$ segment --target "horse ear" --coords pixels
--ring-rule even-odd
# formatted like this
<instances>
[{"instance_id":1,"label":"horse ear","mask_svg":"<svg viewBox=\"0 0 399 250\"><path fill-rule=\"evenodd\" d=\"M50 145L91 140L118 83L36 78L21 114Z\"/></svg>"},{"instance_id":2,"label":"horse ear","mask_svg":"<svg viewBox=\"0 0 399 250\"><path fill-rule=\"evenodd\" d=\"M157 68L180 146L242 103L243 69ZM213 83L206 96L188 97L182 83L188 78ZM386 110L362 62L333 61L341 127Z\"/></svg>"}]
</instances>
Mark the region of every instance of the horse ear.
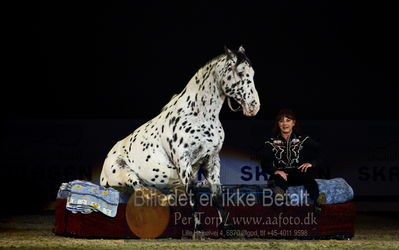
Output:
<instances>
[{"instance_id":1,"label":"horse ear","mask_svg":"<svg viewBox=\"0 0 399 250\"><path fill-rule=\"evenodd\" d=\"M228 46L224 46L225 54L227 55L228 59L230 59L234 57L234 52L233 52L228 48L226 47Z\"/></svg>"},{"instance_id":2,"label":"horse ear","mask_svg":"<svg viewBox=\"0 0 399 250\"><path fill-rule=\"evenodd\" d=\"M243 46L242 45L240 46L238 51L244 54L245 54L245 50Z\"/></svg>"}]
</instances>

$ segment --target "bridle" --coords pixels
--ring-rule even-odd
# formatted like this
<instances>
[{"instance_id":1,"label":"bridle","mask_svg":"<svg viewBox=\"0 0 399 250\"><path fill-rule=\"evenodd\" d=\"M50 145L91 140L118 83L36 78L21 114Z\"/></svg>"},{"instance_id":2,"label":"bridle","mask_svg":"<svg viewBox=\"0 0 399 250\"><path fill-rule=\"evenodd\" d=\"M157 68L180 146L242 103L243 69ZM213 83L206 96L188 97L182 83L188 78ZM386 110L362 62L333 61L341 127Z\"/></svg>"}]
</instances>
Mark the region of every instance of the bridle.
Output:
<instances>
[{"instance_id":1,"label":"bridle","mask_svg":"<svg viewBox=\"0 0 399 250\"><path fill-rule=\"evenodd\" d=\"M238 108L233 108L232 104L231 103L231 97L230 97L226 95L227 99L228 105L231 111L236 112L240 111L242 110L242 106L240 106L242 105L238 106ZM234 80L236 80L234 73L233 76ZM234 69L235 70L236 70L235 66ZM227 60L226 61L227 63Z\"/></svg>"},{"instance_id":2,"label":"bridle","mask_svg":"<svg viewBox=\"0 0 399 250\"><path fill-rule=\"evenodd\" d=\"M231 110L231 111L236 112L240 111L242 110L242 106L240 106L237 108L233 108L231 102L231 97L228 97L227 95L227 99L228 105Z\"/></svg>"}]
</instances>

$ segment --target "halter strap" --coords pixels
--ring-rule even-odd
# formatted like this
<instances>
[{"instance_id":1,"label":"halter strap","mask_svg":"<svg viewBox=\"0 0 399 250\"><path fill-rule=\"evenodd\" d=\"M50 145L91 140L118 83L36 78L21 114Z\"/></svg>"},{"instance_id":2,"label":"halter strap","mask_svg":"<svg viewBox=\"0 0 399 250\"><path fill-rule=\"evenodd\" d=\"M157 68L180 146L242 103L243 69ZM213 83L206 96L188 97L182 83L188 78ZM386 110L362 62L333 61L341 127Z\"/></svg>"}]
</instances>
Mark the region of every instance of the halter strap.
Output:
<instances>
[{"instance_id":1,"label":"halter strap","mask_svg":"<svg viewBox=\"0 0 399 250\"><path fill-rule=\"evenodd\" d=\"M234 109L232 106L231 101L231 97L227 97L227 100L229 108L234 112L237 112L243 109L242 108L240 105L238 108Z\"/></svg>"},{"instance_id":2,"label":"halter strap","mask_svg":"<svg viewBox=\"0 0 399 250\"><path fill-rule=\"evenodd\" d=\"M240 111L241 109L242 111L242 107L240 106L237 108L233 108L231 102L231 97L230 97L225 94L227 98L228 105L231 110L231 111L236 112ZM233 67L234 68L233 71L237 70L236 69L236 67L234 64ZM234 80L236 80L236 78L234 74L233 75ZM227 60L226 59L225 65L227 64ZM229 56L228 54L227 56ZM238 58L237 59L238 61Z\"/></svg>"}]
</instances>

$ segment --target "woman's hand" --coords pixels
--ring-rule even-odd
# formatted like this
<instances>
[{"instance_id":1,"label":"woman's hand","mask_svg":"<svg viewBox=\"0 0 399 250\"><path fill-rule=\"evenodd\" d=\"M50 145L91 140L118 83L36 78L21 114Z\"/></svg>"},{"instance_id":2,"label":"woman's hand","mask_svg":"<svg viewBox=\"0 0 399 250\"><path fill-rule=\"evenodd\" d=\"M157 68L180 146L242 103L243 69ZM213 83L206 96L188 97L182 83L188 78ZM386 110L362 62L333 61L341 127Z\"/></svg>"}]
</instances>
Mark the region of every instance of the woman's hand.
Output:
<instances>
[{"instance_id":1,"label":"woman's hand","mask_svg":"<svg viewBox=\"0 0 399 250\"><path fill-rule=\"evenodd\" d=\"M305 163L298 167L299 170L301 170L301 172L306 172L308 168L312 167L312 164L310 163Z\"/></svg>"},{"instance_id":2,"label":"woman's hand","mask_svg":"<svg viewBox=\"0 0 399 250\"><path fill-rule=\"evenodd\" d=\"M287 178L288 174L283 171L277 170L273 173L276 174L277 176L277 174L281 176L283 179L287 181Z\"/></svg>"}]
</instances>

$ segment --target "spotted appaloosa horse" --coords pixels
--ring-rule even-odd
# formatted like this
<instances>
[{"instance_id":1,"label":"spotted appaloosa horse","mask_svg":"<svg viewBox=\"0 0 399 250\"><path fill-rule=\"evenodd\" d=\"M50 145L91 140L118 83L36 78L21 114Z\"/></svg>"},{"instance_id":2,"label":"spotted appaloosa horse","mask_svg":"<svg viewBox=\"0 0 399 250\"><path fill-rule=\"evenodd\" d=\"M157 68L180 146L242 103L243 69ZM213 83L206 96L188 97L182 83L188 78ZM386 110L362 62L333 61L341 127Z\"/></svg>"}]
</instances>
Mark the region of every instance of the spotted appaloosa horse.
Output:
<instances>
[{"instance_id":1,"label":"spotted appaloosa horse","mask_svg":"<svg viewBox=\"0 0 399 250\"><path fill-rule=\"evenodd\" d=\"M254 84L254 71L242 45L237 52L225 48L225 53L215 58L198 70L181 93L176 95L164 106L159 115L142 125L125 138L115 144L105 159L100 179L101 185L106 186L129 186L137 190L149 186L158 187L184 185L186 193L190 191L190 186L195 183L198 171L201 168L210 187L221 221L221 226L225 225L227 217L221 204L220 171L220 160L219 155L224 139L224 132L219 117L219 113L226 98L232 98L241 105L244 116L255 116L260 108L260 103L257 91ZM195 205L192 200L190 204L194 207L195 230L199 229L199 221L195 214Z\"/></svg>"}]
</instances>

